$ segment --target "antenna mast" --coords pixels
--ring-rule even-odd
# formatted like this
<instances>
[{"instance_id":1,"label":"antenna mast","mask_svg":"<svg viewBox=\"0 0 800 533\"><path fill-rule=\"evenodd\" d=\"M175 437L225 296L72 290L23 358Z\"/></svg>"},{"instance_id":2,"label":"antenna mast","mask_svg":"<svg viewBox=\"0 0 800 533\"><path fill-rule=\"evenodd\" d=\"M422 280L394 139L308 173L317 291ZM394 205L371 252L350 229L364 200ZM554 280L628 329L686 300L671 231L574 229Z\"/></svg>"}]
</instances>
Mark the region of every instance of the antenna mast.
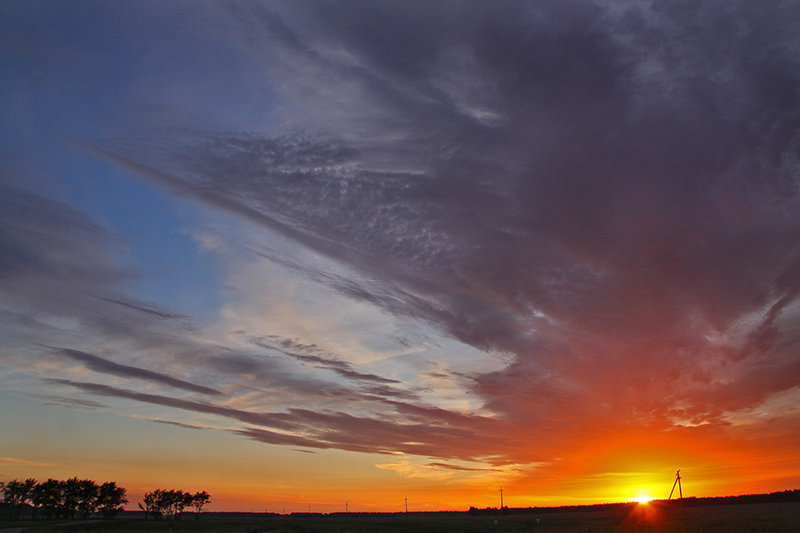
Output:
<instances>
[{"instance_id":1,"label":"antenna mast","mask_svg":"<svg viewBox=\"0 0 800 533\"><path fill-rule=\"evenodd\" d=\"M669 496L668 499L671 499L672 496L675 488L677 486L679 490L679 495L681 500L682 498L682 492L681 483L680 468L676 473L676 478Z\"/></svg>"}]
</instances>

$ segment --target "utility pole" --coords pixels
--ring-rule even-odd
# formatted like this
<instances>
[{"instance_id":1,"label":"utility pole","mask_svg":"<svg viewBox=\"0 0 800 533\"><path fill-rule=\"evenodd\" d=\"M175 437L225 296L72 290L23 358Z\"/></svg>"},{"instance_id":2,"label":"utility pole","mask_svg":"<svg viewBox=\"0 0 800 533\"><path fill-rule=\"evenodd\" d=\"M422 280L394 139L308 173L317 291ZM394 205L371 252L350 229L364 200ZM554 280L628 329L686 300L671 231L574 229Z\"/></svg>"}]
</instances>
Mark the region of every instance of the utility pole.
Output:
<instances>
[{"instance_id":1,"label":"utility pole","mask_svg":"<svg viewBox=\"0 0 800 533\"><path fill-rule=\"evenodd\" d=\"M673 493L676 486L677 485L679 492L680 499L682 499L682 494L680 470L677 470L676 474L676 478L669 496L668 499L671 499Z\"/></svg>"},{"instance_id":2,"label":"utility pole","mask_svg":"<svg viewBox=\"0 0 800 533\"><path fill-rule=\"evenodd\" d=\"M503 501L503 490L501 486L500 491L500 508L501 512L504 506Z\"/></svg>"},{"instance_id":3,"label":"utility pole","mask_svg":"<svg viewBox=\"0 0 800 533\"><path fill-rule=\"evenodd\" d=\"M407 515L408 511L408 501L406 496L405 498L405 512Z\"/></svg>"}]
</instances>

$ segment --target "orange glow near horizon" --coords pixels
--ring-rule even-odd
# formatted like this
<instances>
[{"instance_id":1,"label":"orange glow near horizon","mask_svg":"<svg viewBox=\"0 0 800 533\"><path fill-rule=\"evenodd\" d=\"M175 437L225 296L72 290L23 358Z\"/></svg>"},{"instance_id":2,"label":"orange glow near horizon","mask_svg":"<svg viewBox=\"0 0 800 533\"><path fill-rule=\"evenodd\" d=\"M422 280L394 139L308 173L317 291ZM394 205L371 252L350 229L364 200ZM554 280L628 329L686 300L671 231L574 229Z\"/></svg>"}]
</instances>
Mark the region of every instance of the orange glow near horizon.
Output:
<instances>
[{"instance_id":1,"label":"orange glow near horizon","mask_svg":"<svg viewBox=\"0 0 800 533\"><path fill-rule=\"evenodd\" d=\"M401 512L407 497L410 511L462 510L499 506L499 486L504 488L504 504L512 508L591 504L666 499L675 480L675 470L681 469L683 497L722 496L770 492L797 488L800 483L800 468L792 460L791 443L762 432L756 440L744 432L676 431L599 432L586 436L586 446L581 442L546 452L553 460L508 467L487 466L461 469L440 467L445 462L411 455L374 454L329 450L302 451L286 447L266 445L224 433L211 433L183 448L180 440L188 430L173 426L136 423L137 438L121 439L111 448L107 440L88 441L82 438L68 443L81 451L80 457L50 445L66 437L54 420L31 445L26 439L9 437L0 464L0 480L84 477L101 482L114 480L128 489L128 509L136 509L143 493L159 488L177 488L189 491L205 490L213 496L208 511L284 512L341 512L347 507L349 511ZM94 420L82 422L109 425L114 421L101 414ZM141 442L158 443L159 448L142 447ZM154 460L155 451L171 450ZM65 417L70 424L80 422L70 416ZM214 457L214 461L201 461L201 457Z\"/></svg>"},{"instance_id":2,"label":"orange glow near horizon","mask_svg":"<svg viewBox=\"0 0 800 533\"><path fill-rule=\"evenodd\" d=\"M76 464L71 468L57 468L53 465L18 464L9 462L3 465L4 479L33 477L42 480L52 477L64 479L74 475L103 481L114 480L128 489L128 509L136 509L143 493L158 488L178 488L190 491L206 490L213 495L208 511L283 512L343 512L346 506L350 512L402 512L406 496L410 511L466 510L470 507L499 507L499 486L504 489L504 504L510 507L577 505L635 501L643 504L655 499L666 499L673 484L675 466L681 466L683 496L719 496L776 491L796 488L799 473L795 471L765 470L765 478L744 478L749 465L756 464L753 459L737 468L715 465L702 458L672 463L673 457L654 454L645 469L632 458L634 454L625 449L603 454L602 464L588 457L579 462L575 459L558 461L525 471L496 472L442 471L387 470L375 466L392 460L381 455L323 451L312 455L274 448L263 455L259 467L253 466L250 472L237 471L234 478L225 475L234 473L229 461L206 465L191 476L179 468L141 468L141 461L122 462L114 468L94 469ZM259 445L246 442L241 448L234 442L230 453L254 457ZM302 464L284 470L293 453L309 468L308 474L298 477L293 474ZM427 465L426 459L406 458L409 463Z\"/></svg>"}]
</instances>

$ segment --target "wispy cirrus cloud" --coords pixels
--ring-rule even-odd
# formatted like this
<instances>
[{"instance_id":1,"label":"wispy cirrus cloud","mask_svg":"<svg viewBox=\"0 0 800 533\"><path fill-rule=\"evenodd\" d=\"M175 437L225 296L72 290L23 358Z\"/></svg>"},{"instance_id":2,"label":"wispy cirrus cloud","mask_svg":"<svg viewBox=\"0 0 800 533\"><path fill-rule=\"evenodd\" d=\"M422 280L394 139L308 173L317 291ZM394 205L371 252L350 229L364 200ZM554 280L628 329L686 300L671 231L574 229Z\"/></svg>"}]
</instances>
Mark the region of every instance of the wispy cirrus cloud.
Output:
<instances>
[{"instance_id":1,"label":"wispy cirrus cloud","mask_svg":"<svg viewBox=\"0 0 800 533\"><path fill-rule=\"evenodd\" d=\"M443 418L413 419L386 413L374 416L358 416L338 411L316 411L293 407L284 411L260 412L142 392L95 383L61 379L49 379L51 383L77 388L94 395L121 398L193 412L214 415L252 425L252 427L231 430L236 433L262 442L322 449L339 449L372 453L391 453L398 451L415 454L459 458L504 461L501 451L509 445L502 445L503 439L486 433L478 434L475 427L458 426ZM495 425L495 421L473 417L472 423L482 422L488 429Z\"/></svg>"},{"instance_id":2,"label":"wispy cirrus cloud","mask_svg":"<svg viewBox=\"0 0 800 533\"><path fill-rule=\"evenodd\" d=\"M123 398L195 412L214 414L239 420L249 423L266 425L284 429L291 429L296 426L285 413L260 413L248 412L204 402L190 400L120 388L97 383L83 382L61 379L49 379L53 383L71 386L96 395Z\"/></svg>"},{"instance_id":3,"label":"wispy cirrus cloud","mask_svg":"<svg viewBox=\"0 0 800 533\"><path fill-rule=\"evenodd\" d=\"M13 457L0 457L0 465L15 465L38 466L52 466L51 464L32 461L27 460Z\"/></svg>"},{"instance_id":4,"label":"wispy cirrus cloud","mask_svg":"<svg viewBox=\"0 0 800 533\"><path fill-rule=\"evenodd\" d=\"M183 315L160 310L151 305L141 302L137 302L131 299L109 298L103 298L105 301L144 313L150 314L162 319L184 319L189 318Z\"/></svg>"},{"instance_id":5,"label":"wispy cirrus cloud","mask_svg":"<svg viewBox=\"0 0 800 533\"><path fill-rule=\"evenodd\" d=\"M322 356L316 345L307 345L272 335L264 338L256 338L251 341L255 344L270 350L276 350L300 361L314 364L321 368L329 369L343 377L359 381L372 382L382 384L399 384L397 380L385 378L374 374L367 374L355 371L349 363L332 357L326 354Z\"/></svg>"},{"instance_id":6,"label":"wispy cirrus cloud","mask_svg":"<svg viewBox=\"0 0 800 533\"><path fill-rule=\"evenodd\" d=\"M495 472L500 471L499 469L485 468L481 468L469 467L439 462L432 462L427 464L427 466L446 469L462 471L479 471L477 472L490 471Z\"/></svg>"},{"instance_id":7,"label":"wispy cirrus cloud","mask_svg":"<svg viewBox=\"0 0 800 533\"><path fill-rule=\"evenodd\" d=\"M158 423L163 424L171 425L183 428L190 429L205 430L214 429L210 427L203 426L176 421L170 420L164 420L160 419L150 418L149 421Z\"/></svg>"},{"instance_id":8,"label":"wispy cirrus cloud","mask_svg":"<svg viewBox=\"0 0 800 533\"><path fill-rule=\"evenodd\" d=\"M797 110L795 39L781 32L782 49L769 25L783 28L793 13L754 19L747 4L730 5L720 12L706 5L693 15L710 23L688 30L686 14L671 4L642 2L621 10L604 4L515 6L504 4L490 11L469 2L454 12L432 6L411 10L359 4L346 12L320 6L297 10L245 4L236 11L255 51L267 50L289 91L282 95L294 114L286 120L311 134L279 135L201 133L155 146L129 141L104 144L106 150L153 179L264 226L359 273L358 281L298 265L298 270L354 299L429 323L447 335L478 349L513 357L506 369L475 378L473 390L502 415L548 424L548 412L569 405L588 418L598 408L584 398L598 398L628 420L655 416L667 424L679 397L698 416L714 417L756 403L789 386L797 361L791 325L796 319L796 245L798 241L796 129L791 127ZM746 24L747 33L721 31L727 24ZM655 34L676 45L662 46L647 37ZM453 30L445 37L438 31L446 18ZM363 25L373 28L391 24L392 31L374 33ZM687 377L682 369L699 362L698 370ZM622 380L630 392L610 392ZM743 385L751 394L732 393Z\"/></svg>"},{"instance_id":9,"label":"wispy cirrus cloud","mask_svg":"<svg viewBox=\"0 0 800 533\"><path fill-rule=\"evenodd\" d=\"M133 366L114 362L83 351L66 348L51 348L53 351L61 355L82 363L94 371L129 378L141 379L184 390L209 395L222 395L220 391L212 388L196 384L158 372Z\"/></svg>"}]
</instances>

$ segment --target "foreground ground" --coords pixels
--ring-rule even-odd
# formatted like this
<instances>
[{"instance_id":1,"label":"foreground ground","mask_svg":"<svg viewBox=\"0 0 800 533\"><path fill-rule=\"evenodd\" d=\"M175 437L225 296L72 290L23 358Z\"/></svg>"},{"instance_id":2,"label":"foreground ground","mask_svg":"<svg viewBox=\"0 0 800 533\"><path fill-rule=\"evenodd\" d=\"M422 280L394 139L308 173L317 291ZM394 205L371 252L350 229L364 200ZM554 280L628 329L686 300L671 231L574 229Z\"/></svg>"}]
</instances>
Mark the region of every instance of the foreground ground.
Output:
<instances>
[{"instance_id":1,"label":"foreground ground","mask_svg":"<svg viewBox=\"0 0 800 533\"><path fill-rule=\"evenodd\" d=\"M266 518L205 518L198 520L190 518L173 522L121 518L110 521L91 521L67 524L52 524L38 523L25 529L25 533L100 533L107 532L124 533L147 532L238 533L410 533L555 532L604 532L681 533L800 532L800 502L753 504L679 508L650 505L632 505L610 510L548 513L498 517L461 515L457 516L418 515L407 517L400 515L381 518L355 515L320 518L276 517ZM31 522L17 524L4 522L0 527L30 526Z\"/></svg>"}]
</instances>

